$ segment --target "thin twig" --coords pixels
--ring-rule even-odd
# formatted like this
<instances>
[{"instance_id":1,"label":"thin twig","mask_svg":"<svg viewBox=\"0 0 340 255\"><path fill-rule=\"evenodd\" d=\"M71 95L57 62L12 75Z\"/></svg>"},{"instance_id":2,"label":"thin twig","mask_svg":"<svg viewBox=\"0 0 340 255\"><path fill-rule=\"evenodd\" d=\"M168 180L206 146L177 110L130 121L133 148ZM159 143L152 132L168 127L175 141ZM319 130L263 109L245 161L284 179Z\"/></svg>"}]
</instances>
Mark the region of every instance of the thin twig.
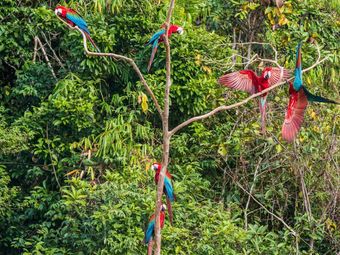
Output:
<instances>
[{"instance_id":1,"label":"thin twig","mask_svg":"<svg viewBox=\"0 0 340 255\"><path fill-rule=\"evenodd\" d=\"M225 106L226 105L220 106L205 114L193 117L185 121L174 128L170 131L170 136L174 135L177 132L184 127L196 121L202 120L212 116L213 115L221 111L224 111L232 109L243 105L247 103L254 98L255 98L272 90L284 84L288 81L294 80L294 76L285 81L281 82L280 82L258 93L254 94L243 100L237 103L235 103L231 105ZM322 59L318 58L318 61L316 62L311 66L303 70L302 72L306 72L312 69L323 62L329 58L327 57L326 57ZM282 73L281 71L281 75L282 77Z\"/></svg>"},{"instance_id":2,"label":"thin twig","mask_svg":"<svg viewBox=\"0 0 340 255\"><path fill-rule=\"evenodd\" d=\"M253 190L255 186L257 177L259 175L257 175L260 165L262 161L262 159L261 157L256 167L254 175L253 182L250 189L249 194L251 194L252 194ZM245 228L247 231L248 225L248 208L250 203L251 197L250 195L248 197L248 198L244 212L245 224Z\"/></svg>"},{"instance_id":3,"label":"thin twig","mask_svg":"<svg viewBox=\"0 0 340 255\"><path fill-rule=\"evenodd\" d=\"M268 213L281 222L294 236L298 236L298 235L295 230L291 227L280 217L273 213L268 209L260 202L249 192L237 181L235 180L231 174L227 173L231 179L233 179L236 184L246 193L258 204Z\"/></svg>"},{"instance_id":4,"label":"thin twig","mask_svg":"<svg viewBox=\"0 0 340 255\"><path fill-rule=\"evenodd\" d=\"M46 127L46 136L48 149L51 163L54 175L56 179L57 184L60 190L61 186L59 182L55 167L53 162L52 153L50 147L50 142L48 132L48 124Z\"/></svg>"},{"instance_id":5,"label":"thin twig","mask_svg":"<svg viewBox=\"0 0 340 255\"><path fill-rule=\"evenodd\" d=\"M47 38L47 37L44 32L41 32L45 40L51 51L52 52L55 59L62 68L64 68L64 65L59 58L56 53L53 49L48 39Z\"/></svg>"},{"instance_id":6,"label":"thin twig","mask_svg":"<svg viewBox=\"0 0 340 255\"><path fill-rule=\"evenodd\" d=\"M35 62L37 53L38 49L39 51L38 45L39 43L40 49L41 49L47 63L48 67L49 67L54 78L57 80L57 78L54 71L49 59L46 53L45 49L38 36L36 36L34 37L35 45L33 58L33 62Z\"/></svg>"},{"instance_id":7,"label":"thin twig","mask_svg":"<svg viewBox=\"0 0 340 255\"><path fill-rule=\"evenodd\" d=\"M278 61L278 52L274 46L270 43L256 42L238 42L234 43L234 42L232 43L225 43L216 45L215 47L221 47L232 44L232 45L234 44L243 46L244 45L269 45L272 49L273 50L275 55L274 60L277 61Z\"/></svg>"},{"instance_id":8,"label":"thin twig","mask_svg":"<svg viewBox=\"0 0 340 255\"><path fill-rule=\"evenodd\" d=\"M94 56L107 57L111 57L116 60L121 60L126 62L131 65L134 70L138 76L145 89L152 99L159 114L162 119L163 114L162 110L158 102L158 101L153 92L147 83L144 77L139 68L136 64L134 60L128 57L121 55L113 53L108 53L92 52L88 50L87 43L87 39L85 33L80 29L77 26L73 27L68 24L60 18L58 17L61 21L68 25L71 29L76 30L77 30L82 34L83 38L83 42L84 50L87 55Z\"/></svg>"},{"instance_id":9,"label":"thin twig","mask_svg":"<svg viewBox=\"0 0 340 255\"><path fill-rule=\"evenodd\" d=\"M157 185L157 191L155 211L155 241L156 245L154 255L160 255L161 251L161 234L160 217L160 213L162 202L162 198L164 186L164 180L169 161L170 149L169 121L169 108L171 81L171 52L168 34L172 15L174 8L175 4L175 0L171 0L168 10L167 19L166 17L165 26L164 43L166 51L166 80L164 100L164 108L162 121L163 131L163 147L162 168L160 172L159 179Z\"/></svg>"}]
</instances>

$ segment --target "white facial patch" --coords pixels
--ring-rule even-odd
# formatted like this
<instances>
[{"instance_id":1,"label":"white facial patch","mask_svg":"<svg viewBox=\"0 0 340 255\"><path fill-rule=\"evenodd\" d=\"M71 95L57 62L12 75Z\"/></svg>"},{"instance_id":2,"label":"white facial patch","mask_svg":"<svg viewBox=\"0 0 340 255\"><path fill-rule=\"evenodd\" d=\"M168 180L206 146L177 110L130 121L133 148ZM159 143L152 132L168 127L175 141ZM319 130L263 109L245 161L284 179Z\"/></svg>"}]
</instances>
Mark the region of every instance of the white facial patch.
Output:
<instances>
[{"instance_id":1,"label":"white facial patch","mask_svg":"<svg viewBox=\"0 0 340 255\"><path fill-rule=\"evenodd\" d=\"M153 164L152 167L152 169L156 171L158 168L158 164Z\"/></svg>"},{"instance_id":2,"label":"white facial patch","mask_svg":"<svg viewBox=\"0 0 340 255\"><path fill-rule=\"evenodd\" d=\"M182 27L178 27L177 32L178 34L182 35L184 33L184 29Z\"/></svg>"},{"instance_id":3,"label":"white facial patch","mask_svg":"<svg viewBox=\"0 0 340 255\"><path fill-rule=\"evenodd\" d=\"M56 8L58 9L55 9L55 14L58 15L62 14L62 10L60 8Z\"/></svg>"}]
</instances>

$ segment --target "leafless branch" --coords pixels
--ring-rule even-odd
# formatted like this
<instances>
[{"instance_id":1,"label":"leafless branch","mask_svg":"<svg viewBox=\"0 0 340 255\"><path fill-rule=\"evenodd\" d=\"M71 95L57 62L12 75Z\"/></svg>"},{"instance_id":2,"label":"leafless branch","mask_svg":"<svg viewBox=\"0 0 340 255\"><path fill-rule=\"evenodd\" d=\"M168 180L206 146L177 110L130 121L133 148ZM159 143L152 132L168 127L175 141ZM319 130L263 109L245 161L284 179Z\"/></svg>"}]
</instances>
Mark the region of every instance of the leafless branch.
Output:
<instances>
[{"instance_id":1,"label":"leafless branch","mask_svg":"<svg viewBox=\"0 0 340 255\"><path fill-rule=\"evenodd\" d=\"M261 157L256 167L254 175L253 182L250 189L249 194L250 194L251 194L252 195L254 187L255 187L256 181L258 175L257 175L261 162L262 162L262 158ZM245 229L249 228L248 227L248 208L250 203L251 197L250 195L249 195L248 198L244 212L245 225Z\"/></svg>"},{"instance_id":2,"label":"leafless branch","mask_svg":"<svg viewBox=\"0 0 340 255\"><path fill-rule=\"evenodd\" d=\"M48 148L49 154L52 167L53 172L56 179L57 184L60 190L61 186L59 182L56 170L53 159L52 154L52 152L50 146L50 141L52 140L49 140L49 135L48 131L49 133L48 124L46 127L46 135L47 143L46 141Z\"/></svg>"},{"instance_id":3,"label":"leafless branch","mask_svg":"<svg viewBox=\"0 0 340 255\"><path fill-rule=\"evenodd\" d=\"M259 205L268 213L281 222L295 237L298 236L298 235L295 230L288 225L282 218L273 213L268 209L260 202L249 192L237 181L235 180L231 174L227 173L231 179L233 179L237 186L246 193Z\"/></svg>"},{"instance_id":4,"label":"leafless branch","mask_svg":"<svg viewBox=\"0 0 340 255\"><path fill-rule=\"evenodd\" d=\"M278 52L274 46L270 43L256 42L234 42L232 43L225 43L216 45L216 47L222 47L228 45L234 45L234 44L243 46L246 45L267 45L271 47L271 48L274 52L274 60L277 61L278 61ZM250 58L249 56L248 59Z\"/></svg>"},{"instance_id":5,"label":"leafless branch","mask_svg":"<svg viewBox=\"0 0 340 255\"><path fill-rule=\"evenodd\" d=\"M44 32L41 32L46 42L49 47L49 48L53 54L53 55L55 59L58 63L60 66L64 68L64 66L60 59L59 58L56 53L53 49L50 42L47 38L47 37Z\"/></svg>"},{"instance_id":6,"label":"leafless branch","mask_svg":"<svg viewBox=\"0 0 340 255\"><path fill-rule=\"evenodd\" d=\"M145 89L152 99L159 114L162 119L163 117L163 113L158 101L153 92L147 83L144 77L139 68L136 64L134 60L128 57L121 55L113 53L106 53L92 52L88 50L87 43L87 39L85 33L80 29L77 26L73 27L60 18L58 16L58 18L72 29L74 30L78 30L82 35L83 36L83 40L84 50L87 55L92 56L107 57L111 57L115 60L121 60L126 62L130 65L131 65L134 70L138 76Z\"/></svg>"},{"instance_id":7,"label":"leafless branch","mask_svg":"<svg viewBox=\"0 0 340 255\"><path fill-rule=\"evenodd\" d=\"M49 67L54 78L57 80L57 78L54 71L49 59L47 55L44 47L41 41L38 36L36 36L34 37L35 45L34 49L33 62L37 61L36 60L36 56L39 49L38 46L39 45L42 52L44 56L48 66Z\"/></svg>"},{"instance_id":8,"label":"leafless branch","mask_svg":"<svg viewBox=\"0 0 340 255\"><path fill-rule=\"evenodd\" d=\"M175 4L175 0L171 0L168 11L167 17L165 23L165 30L164 41L166 52L166 80L164 100L164 108L162 121L163 131L163 147L162 168L160 172L159 178L157 186L157 192L155 214L155 241L156 245L154 255L160 255L161 251L161 237L160 216L159 218L161 208L163 191L164 187L164 180L169 161L170 146L169 123L169 103L171 83L171 52L168 34L171 19Z\"/></svg>"},{"instance_id":9,"label":"leafless branch","mask_svg":"<svg viewBox=\"0 0 340 255\"><path fill-rule=\"evenodd\" d=\"M255 98L276 88L286 83L286 81L283 81L276 84L258 93L254 94L243 100L239 102L227 106L223 105L218 107L207 113L199 116L193 117L185 121L174 128L170 131L170 136L174 135L175 133L184 127L196 121L202 120L212 116L213 115L221 111L224 111L232 109L243 105L247 103L254 98ZM314 64L307 68L302 71L302 72L306 72L312 69L323 62L329 58L327 57L321 59L320 55L320 51L318 47L317 46L319 56L318 56L317 60ZM288 81L294 80L294 76L287 80ZM282 78L282 74L281 72L281 76ZM276 65L280 66L279 64Z\"/></svg>"}]
</instances>

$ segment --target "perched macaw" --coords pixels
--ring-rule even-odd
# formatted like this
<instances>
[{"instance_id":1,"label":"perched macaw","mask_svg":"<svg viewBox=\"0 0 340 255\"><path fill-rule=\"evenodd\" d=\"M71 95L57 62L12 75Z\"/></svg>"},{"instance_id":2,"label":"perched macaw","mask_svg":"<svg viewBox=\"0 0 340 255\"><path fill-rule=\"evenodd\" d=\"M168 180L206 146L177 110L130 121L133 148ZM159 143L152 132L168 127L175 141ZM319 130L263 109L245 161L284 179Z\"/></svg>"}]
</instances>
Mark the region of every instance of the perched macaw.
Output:
<instances>
[{"instance_id":1,"label":"perched macaw","mask_svg":"<svg viewBox=\"0 0 340 255\"><path fill-rule=\"evenodd\" d=\"M154 34L153 34L151 38L145 45L152 45L152 51L150 59L147 68L148 72L150 71L154 58L158 48L159 43L164 42L165 27L164 23L161 27L162 29ZM168 37L169 37L174 33L183 34L184 30L182 27L175 25L170 25L168 32Z\"/></svg>"},{"instance_id":2,"label":"perched macaw","mask_svg":"<svg viewBox=\"0 0 340 255\"><path fill-rule=\"evenodd\" d=\"M285 119L282 128L282 136L285 141L291 142L294 140L302 125L305 110L308 104L308 101L313 102L320 102L327 103L340 104L332 100L311 94L306 88L303 84L302 77L302 63L301 44L298 44L296 52L296 59L295 78L293 83L289 81L289 94L290 94L288 107L285 115Z\"/></svg>"},{"instance_id":3,"label":"perched macaw","mask_svg":"<svg viewBox=\"0 0 340 255\"><path fill-rule=\"evenodd\" d=\"M84 32L87 38L98 52L100 52L99 48L96 45L90 35L89 28L88 30L87 24L83 18L81 17L79 13L74 10L73 9L62 6L57 6L55 9L55 14L63 20L68 24L73 27L77 26L80 29Z\"/></svg>"},{"instance_id":4,"label":"perched macaw","mask_svg":"<svg viewBox=\"0 0 340 255\"><path fill-rule=\"evenodd\" d=\"M280 80L281 68L265 67L262 72L261 76L257 76L254 71L250 70L242 70L227 74L219 78L219 83L224 86L237 90L245 91L251 94L254 94L262 91L277 83L290 77L290 72L286 69L282 69L282 76ZM266 108L267 104L266 100L268 93L264 93L266 94L261 95L259 102L259 106L261 114L261 120L262 132L265 133L266 131Z\"/></svg>"},{"instance_id":5,"label":"perched macaw","mask_svg":"<svg viewBox=\"0 0 340 255\"><path fill-rule=\"evenodd\" d=\"M175 193L174 195L174 190L172 182L172 176L167 169L166 174L164 180L164 193L166 196L166 200L169 216L170 222L172 226L173 224L173 215L171 202L174 202L176 198ZM154 180L156 185L158 184L160 172L162 168L162 165L159 163L153 163L152 166L152 168L155 172Z\"/></svg>"},{"instance_id":6,"label":"perched macaw","mask_svg":"<svg viewBox=\"0 0 340 255\"><path fill-rule=\"evenodd\" d=\"M146 254L150 255L152 254L153 246L153 239L155 223L155 214L154 214L150 217L149 221L148 226L145 232L145 235L144 240L145 244L148 244L148 253ZM160 218L160 222L161 230L164 226L165 216L166 207L163 203L161 207Z\"/></svg>"}]
</instances>

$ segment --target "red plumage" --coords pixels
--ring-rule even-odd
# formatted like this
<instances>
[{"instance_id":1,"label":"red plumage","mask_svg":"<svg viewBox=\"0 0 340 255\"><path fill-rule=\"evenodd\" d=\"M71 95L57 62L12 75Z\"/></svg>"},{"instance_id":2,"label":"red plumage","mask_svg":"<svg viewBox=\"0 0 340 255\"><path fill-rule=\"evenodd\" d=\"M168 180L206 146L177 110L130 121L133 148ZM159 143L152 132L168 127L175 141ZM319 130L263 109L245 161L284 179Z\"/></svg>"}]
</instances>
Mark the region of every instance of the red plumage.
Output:
<instances>
[{"instance_id":1,"label":"red plumage","mask_svg":"<svg viewBox=\"0 0 340 255\"><path fill-rule=\"evenodd\" d=\"M86 21L82 18L80 14L74 10L73 9L62 6L57 6L55 9L55 13L56 15L70 26L73 27L77 26L85 35L86 37L97 51L100 52L99 48L97 46L91 37L89 29L88 29Z\"/></svg>"},{"instance_id":2,"label":"red plumage","mask_svg":"<svg viewBox=\"0 0 340 255\"><path fill-rule=\"evenodd\" d=\"M152 165L157 166L157 168L154 178L156 186L157 185L159 180L159 176L162 168L162 165L159 163L155 163ZM166 170L166 176L171 180L172 180L172 176L168 170Z\"/></svg>"},{"instance_id":3,"label":"red plumage","mask_svg":"<svg viewBox=\"0 0 340 255\"><path fill-rule=\"evenodd\" d=\"M147 68L148 72L150 71L152 64L156 54L157 50L159 44L165 41L165 37L166 31L165 32L166 26L164 23L161 27L162 29L154 34L151 38L145 45L152 45L152 53L148 63L148 67ZM184 31L182 27L175 25L170 25L167 34L169 38L170 38L173 33L183 34L183 30Z\"/></svg>"},{"instance_id":4,"label":"red plumage","mask_svg":"<svg viewBox=\"0 0 340 255\"><path fill-rule=\"evenodd\" d=\"M304 117L305 110L308 104L308 100L306 95L303 89L298 90L300 91L295 91L291 82L289 82L289 94L290 94L288 107L286 113L284 122L282 128L282 135L283 139L289 142L293 141L298 133L302 125Z\"/></svg>"},{"instance_id":5,"label":"red plumage","mask_svg":"<svg viewBox=\"0 0 340 255\"><path fill-rule=\"evenodd\" d=\"M156 48L152 48L152 51L149 61L147 68L148 72L150 71L151 67L157 51L158 49L158 47L154 47Z\"/></svg>"},{"instance_id":6,"label":"red plumage","mask_svg":"<svg viewBox=\"0 0 340 255\"><path fill-rule=\"evenodd\" d=\"M147 253L148 255L152 255L154 240L153 242L153 238L152 235L148 243ZM160 225L161 229L163 229L165 220L165 212L163 207L160 213ZM149 222L153 222L151 221L155 220L155 214L154 214L150 217Z\"/></svg>"},{"instance_id":7,"label":"red plumage","mask_svg":"<svg viewBox=\"0 0 340 255\"><path fill-rule=\"evenodd\" d=\"M173 225L173 213L172 208L171 199L176 200L176 197L174 192L171 193L173 194L170 194L174 197L170 199L169 194L168 195L165 187L164 185L163 192L166 196L167 209L168 211L170 224ZM154 178L155 184L157 185L159 180L159 176L162 168L162 165L159 163L155 163L152 165L157 167L156 172ZM166 178L168 178L170 180L172 188L173 190L172 176L168 170L166 170Z\"/></svg>"},{"instance_id":8,"label":"red plumage","mask_svg":"<svg viewBox=\"0 0 340 255\"><path fill-rule=\"evenodd\" d=\"M66 22L73 27L77 25L76 24L66 17L67 13L68 13L80 16L81 18L81 15L74 10L73 9L58 5L56 8L56 10L59 9L61 10L60 17Z\"/></svg>"},{"instance_id":9,"label":"red plumage","mask_svg":"<svg viewBox=\"0 0 340 255\"><path fill-rule=\"evenodd\" d=\"M223 86L228 87L232 89L244 91L253 94L260 92L281 81L290 78L290 74L289 70L272 67L265 67L262 72L261 76L257 76L252 70L244 70L238 71L224 75L219 78L218 82ZM266 106L267 92L261 96L259 104L261 114L262 132L265 133Z\"/></svg>"}]
</instances>

